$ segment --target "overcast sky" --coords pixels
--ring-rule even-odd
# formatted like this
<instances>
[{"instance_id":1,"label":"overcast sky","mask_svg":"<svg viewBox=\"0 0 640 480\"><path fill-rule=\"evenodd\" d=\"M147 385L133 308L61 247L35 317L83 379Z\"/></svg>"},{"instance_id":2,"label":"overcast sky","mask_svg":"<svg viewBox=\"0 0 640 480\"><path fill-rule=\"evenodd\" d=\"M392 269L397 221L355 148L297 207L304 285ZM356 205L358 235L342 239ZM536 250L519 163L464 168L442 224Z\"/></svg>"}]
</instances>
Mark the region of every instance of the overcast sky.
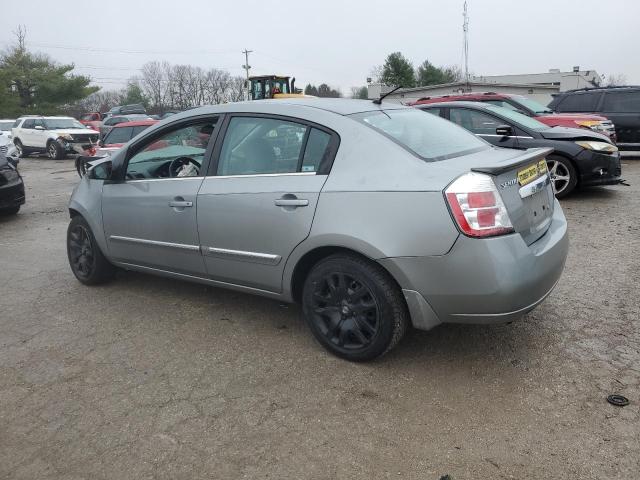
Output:
<instances>
[{"instance_id":1,"label":"overcast sky","mask_svg":"<svg viewBox=\"0 0 640 480\"><path fill-rule=\"evenodd\" d=\"M462 0L352 0L296 1L114 0L100 1L30 0L21 4L13 2L2 9L0 40L3 48L14 41L11 31L21 24L27 26L27 42L30 49L50 54L57 61L76 64L77 72L90 75L103 88L118 88L147 61L158 60L226 69L235 75L243 75L243 48L253 50L250 58L251 74L278 73L296 76L298 85L326 82L348 94L351 86L364 85L373 66L382 64L389 53L401 50L416 66L426 58L436 65L462 65ZM574 65L603 74L625 74L628 83L640 84L640 28L640 0L469 0L469 70L478 75L545 72L552 67L570 71Z\"/></svg>"}]
</instances>

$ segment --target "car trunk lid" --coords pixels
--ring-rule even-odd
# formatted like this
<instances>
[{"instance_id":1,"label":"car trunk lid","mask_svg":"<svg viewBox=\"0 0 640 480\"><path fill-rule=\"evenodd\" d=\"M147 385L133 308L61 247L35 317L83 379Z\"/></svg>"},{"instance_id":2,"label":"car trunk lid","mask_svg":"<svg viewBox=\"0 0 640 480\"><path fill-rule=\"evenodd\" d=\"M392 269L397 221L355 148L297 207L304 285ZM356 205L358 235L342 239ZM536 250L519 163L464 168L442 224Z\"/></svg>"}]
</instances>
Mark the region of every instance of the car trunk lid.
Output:
<instances>
[{"instance_id":1,"label":"car trunk lid","mask_svg":"<svg viewBox=\"0 0 640 480\"><path fill-rule=\"evenodd\" d=\"M538 148L524 151L520 155L481 166L472 167L471 171L487 174L491 176L509 214L514 230L519 233L527 244L531 244L541 237L547 230L550 224L554 206L554 196L546 163L546 158L553 150L549 148Z\"/></svg>"}]
</instances>

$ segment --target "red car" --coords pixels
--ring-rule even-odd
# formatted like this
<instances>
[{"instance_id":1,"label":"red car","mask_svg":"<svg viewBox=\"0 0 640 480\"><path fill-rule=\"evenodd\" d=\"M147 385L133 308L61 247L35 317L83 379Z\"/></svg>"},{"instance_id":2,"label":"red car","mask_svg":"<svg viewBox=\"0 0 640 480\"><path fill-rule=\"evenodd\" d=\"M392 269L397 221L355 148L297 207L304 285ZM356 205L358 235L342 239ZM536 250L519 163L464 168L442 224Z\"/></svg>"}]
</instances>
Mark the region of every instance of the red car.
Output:
<instances>
[{"instance_id":1,"label":"red car","mask_svg":"<svg viewBox=\"0 0 640 480\"><path fill-rule=\"evenodd\" d=\"M81 116L79 120L82 124L92 128L93 130L100 131L100 127L102 126L103 117L101 113L97 112L90 112Z\"/></svg>"},{"instance_id":2,"label":"red car","mask_svg":"<svg viewBox=\"0 0 640 480\"><path fill-rule=\"evenodd\" d=\"M488 103L518 111L528 116L534 117L539 121L549 126L559 126L575 128L587 128L599 133L607 135L612 141L616 142L616 135L613 123L605 117L597 115L576 113L568 114L559 114L537 102L521 95L505 94L490 92L474 93L456 94L421 98L414 102L408 104L412 106L449 101L475 101Z\"/></svg>"}]
</instances>

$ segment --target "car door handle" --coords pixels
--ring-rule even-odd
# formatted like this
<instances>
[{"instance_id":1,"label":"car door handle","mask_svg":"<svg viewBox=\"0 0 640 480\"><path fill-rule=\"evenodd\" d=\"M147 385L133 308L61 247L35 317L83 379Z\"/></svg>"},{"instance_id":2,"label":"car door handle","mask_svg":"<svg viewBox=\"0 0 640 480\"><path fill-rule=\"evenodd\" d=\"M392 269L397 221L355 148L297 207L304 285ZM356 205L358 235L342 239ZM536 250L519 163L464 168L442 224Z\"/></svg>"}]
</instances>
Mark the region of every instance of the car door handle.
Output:
<instances>
[{"instance_id":1,"label":"car door handle","mask_svg":"<svg viewBox=\"0 0 640 480\"><path fill-rule=\"evenodd\" d=\"M284 207L301 207L308 206L310 202L306 199L290 198L281 198L275 200L274 205Z\"/></svg>"},{"instance_id":2,"label":"car door handle","mask_svg":"<svg viewBox=\"0 0 640 480\"><path fill-rule=\"evenodd\" d=\"M171 207L176 208L192 207L194 202L190 201L178 200L173 200L175 201L171 201L167 204Z\"/></svg>"}]
</instances>

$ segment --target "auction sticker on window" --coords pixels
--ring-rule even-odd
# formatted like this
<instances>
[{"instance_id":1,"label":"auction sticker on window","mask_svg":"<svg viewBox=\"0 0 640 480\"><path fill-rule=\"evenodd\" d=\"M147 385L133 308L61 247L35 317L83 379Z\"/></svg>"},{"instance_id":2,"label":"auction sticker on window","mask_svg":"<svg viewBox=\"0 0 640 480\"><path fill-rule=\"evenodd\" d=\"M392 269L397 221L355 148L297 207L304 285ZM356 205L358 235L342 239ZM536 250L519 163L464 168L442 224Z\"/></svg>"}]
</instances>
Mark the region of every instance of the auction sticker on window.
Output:
<instances>
[{"instance_id":1,"label":"auction sticker on window","mask_svg":"<svg viewBox=\"0 0 640 480\"><path fill-rule=\"evenodd\" d=\"M526 185L540 176L547 173L547 167L546 160L542 160L535 164L518 171L517 175L518 183L522 186Z\"/></svg>"}]
</instances>

